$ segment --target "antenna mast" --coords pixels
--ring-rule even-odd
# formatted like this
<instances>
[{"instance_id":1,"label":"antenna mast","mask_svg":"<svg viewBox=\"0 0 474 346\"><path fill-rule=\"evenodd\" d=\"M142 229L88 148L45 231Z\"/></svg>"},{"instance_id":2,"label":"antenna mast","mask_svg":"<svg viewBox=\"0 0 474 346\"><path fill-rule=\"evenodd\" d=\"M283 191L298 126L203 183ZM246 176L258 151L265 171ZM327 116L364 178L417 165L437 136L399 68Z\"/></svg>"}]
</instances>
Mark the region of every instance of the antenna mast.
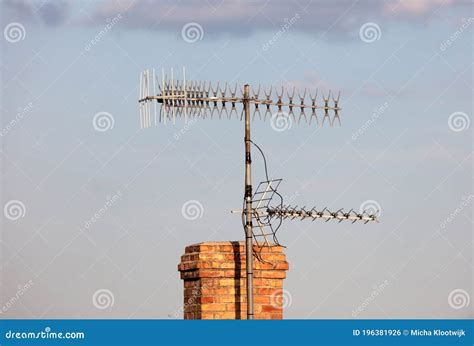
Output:
<instances>
[{"instance_id":1,"label":"antenna mast","mask_svg":"<svg viewBox=\"0 0 474 346\"><path fill-rule=\"evenodd\" d=\"M252 220L253 216L252 207L252 191L251 168L251 151L250 128L250 111L249 100L250 88L247 83L244 87L244 96L243 100L245 116L245 135L244 139L245 145L245 212L244 210L245 218L245 232L246 244L245 248L246 252L246 278L247 300L247 319L253 319L254 315L253 309L253 233Z\"/></svg>"}]
</instances>

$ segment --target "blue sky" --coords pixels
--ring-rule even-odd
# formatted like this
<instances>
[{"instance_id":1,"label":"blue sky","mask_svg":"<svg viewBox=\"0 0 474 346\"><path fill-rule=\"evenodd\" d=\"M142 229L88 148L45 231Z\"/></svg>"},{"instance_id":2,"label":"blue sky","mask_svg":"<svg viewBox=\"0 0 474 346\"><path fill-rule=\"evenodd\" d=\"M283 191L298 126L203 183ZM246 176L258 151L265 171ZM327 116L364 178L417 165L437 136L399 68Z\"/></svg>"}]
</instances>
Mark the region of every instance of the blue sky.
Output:
<instances>
[{"instance_id":1,"label":"blue sky","mask_svg":"<svg viewBox=\"0 0 474 346\"><path fill-rule=\"evenodd\" d=\"M373 287L388 280L388 286L356 318L472 318L472 308L453 309L447 302L448 294L459 287L472 295L472 180L472 133L469 123L472 116L472 4L468 1L269 1L168 2L164 1L43 2L3 1L0 5L4 36L1 41L2 119L2 207L19 200L25 216L14 220L4 213L2 220L1 304L5 304L17 291L18 284L33 280L34 286L6 312L11 317L120 317L167 318L181 307L183 287L175 268L186 245L203 241L244 239L239 218L228 211L240 207L243 181L243 124L236 120L201 120L186 127L183 122L140 131L137 104L140 71L148 68L186 70L188 79L269 85L341 91L341 127L319 127L296 124L282 133L273 130L269 122L253 121L253 140L265 150L272 178L284 178L280 191L295 204L335 208L357 208L367 200L382 206L381 223L368 225L286 221L280 232L280 241L285 245L290 267L285 285L293 298L284 315L289 318L353 318L353 311L372 295ZM90 298L101 287L113 292L115 304L106 310L95 309ZM202 217L191 222L182 216L182 205L192 199L202 204ZM94 129L93 118L98 112L109 112L114 126L103 132ZM197 42L186 42L181 31L187 23L197 23L201 29ZM87 228L86 223L119 191L121 198ZM255 151L254 180L264 180L262 162ZM375 39L364 38L360 28L367 23L377 30ZM19 29L20 39L6 29L14 22ZM297 16L288 29L283 25Z\"/></svg>"}]
</instances>

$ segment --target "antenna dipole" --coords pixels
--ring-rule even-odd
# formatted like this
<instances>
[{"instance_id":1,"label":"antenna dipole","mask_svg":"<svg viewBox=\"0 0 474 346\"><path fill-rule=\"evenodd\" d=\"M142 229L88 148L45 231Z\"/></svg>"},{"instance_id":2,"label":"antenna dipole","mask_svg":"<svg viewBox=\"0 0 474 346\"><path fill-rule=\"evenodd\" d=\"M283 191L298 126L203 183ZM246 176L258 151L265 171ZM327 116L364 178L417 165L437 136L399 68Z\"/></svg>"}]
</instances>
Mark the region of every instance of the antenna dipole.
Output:
<instances>
[{"instance_id":1,"label":"antenna dipole","mask_svg":"<svg viewBox=\"0 0 474 346\"><path fill-rule=\"evenodd\" d=\"M161 86L158 82L159 93L156 92L155 79L155 69L152 70L153 86L153 94L150 93L150 70L145 70L140 76L140 91L139 96L140 124L143 129L152 125L150 106L154 105L155 125L157 125L156 106L161 103L159 122L165 124L170 120L174 125L177 118L183 117L186 123L189 117L212 118L217 111L220 118L225 113L227 118L238 117L236 105L239 104L243 106L241 118L244 122L245 169L243 209L232 213L241 213L245 236L247 311L247 319L254 319L253 298L253 256L262 261L258 251L254 252L254 241L257 248L271 245L267 238L271 236L274 244L279 245L276 234L283 220L321 219L327 222L332 220L357 222L361 221L365 223L378 220L378 210L371 213L365 210L357 212L352 209L346 213L342 208L334 212L330 211L327 207L321 210L314 208L308 210L283 204L283 198L277 191L282 179L269 179L265 157L261 148L252 141L250 127L251 119L250 112L252 104L254 109L252 121L257 113L261 120L260 109L265 109L264 122L268 114L272 114L272 121L276 121L283 116L300 123L303 118L309 126L314 117L319 126L318 113L322 113L321 127L328 120L330 127L334 125L336 118L340 122L339 113L341 109L339 105L340 92L335 96L328 91L327 98L322 91L322 104L317 103L318 92L309 93L310 103L306 103L306 88L302 94L294 88L290 92L270 87L268 91L263 87L264 98L259 98L260 86L252 92L248 83L241 89L236 86L232 89L226 82L223 88L220 83L214 84L199 81L186 80L184 67L183 69L183 81L175 80L173 70L171 70L171 80L167 79L162 68ZM252 189L251 152L252 145L257 147L264 159L266 180L259 183L256 190ZM309 122L305 111L311 111ZM299 109L299 117L294 116ZM272 97L274 90L277 98ZM227 108L229 104L231 108L229 113ZM263 238L263 243L257 240ZM237 89L241 95L237 95Z\"/></svg>"}]
</instances>

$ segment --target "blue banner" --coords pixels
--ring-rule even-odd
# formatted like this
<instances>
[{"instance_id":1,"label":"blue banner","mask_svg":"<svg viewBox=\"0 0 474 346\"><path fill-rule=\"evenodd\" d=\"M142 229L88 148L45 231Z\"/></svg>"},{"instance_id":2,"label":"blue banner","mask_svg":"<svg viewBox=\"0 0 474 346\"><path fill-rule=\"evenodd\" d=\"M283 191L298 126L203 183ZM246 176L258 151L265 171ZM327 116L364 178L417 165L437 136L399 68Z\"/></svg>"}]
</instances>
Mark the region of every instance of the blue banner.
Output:
<instances>
[{"instance_id":1,"label":"blue banner","mask_svg":"<svg viewBox=\"0 0 474 346\"><path fill-rule=\"evenodd\" d=\"M245 321L153 320L0 320L0 345L181 345L195 346L200 345L324 345L474 345L473 320L313 320Z\"/></svg>"}]
</instances>

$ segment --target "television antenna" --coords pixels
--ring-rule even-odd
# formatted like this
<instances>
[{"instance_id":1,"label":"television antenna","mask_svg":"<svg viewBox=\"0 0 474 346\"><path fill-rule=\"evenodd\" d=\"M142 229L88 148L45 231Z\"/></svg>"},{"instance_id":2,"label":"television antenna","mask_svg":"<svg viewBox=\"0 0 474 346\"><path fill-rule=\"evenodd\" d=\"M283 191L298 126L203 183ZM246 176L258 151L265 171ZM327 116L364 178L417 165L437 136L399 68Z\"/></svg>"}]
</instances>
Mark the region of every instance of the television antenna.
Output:
<instances>
[{"instance_id":1,"label":"television antenna","mask_svg":"<svg viewBox=\"0 0 474 346\"><path fill-rule=\"evenodd\" d=\"M208 82L187 80L184 67L182 73L182 80L176 80L172 68L170 78L161 70L161 80L157 80L155 69L142 71L140 77L139 107L141 128L148 128L163 123L175 123L177 118L182 119L187 122L189 118L210 118L217 117L236 118L244 121L245 169L243 209L231 211L241 214L245 235L246 267L247 319L253 319L253 255L259 258L258 253L254 253L253 240L258 247L269 246L273 243L279 245L276 233L284 219L338 221L365 222L378 221L378 211L356 211L351 209L347 212L342 209L330 211L327 207L321 210L287 205L283 204L283 198L277 191L282 179L269 179L265 157L262 150L251 139L250 124L256 115L262 120L261 110L265 111L263 121L270 115L273 122L284 121L295 121L300 124L303 120L308 124L314 122L322 126L326 122L333 126L336 120L340 123L339 113L341 109L339 105L340 93L336 96L330 92L326 96L322 93L322 103L318 104L318 94L308 94L310 102L306 103L307 95L306 88L301 95L294 87L291 92L283 88L253 89L246 83L243 87L215 84ZM261 182L253 193L251 173L251 148L252 144L261 152L265 164L266 180ZM243 105L239 116L236 105ZM322 122L318 121L318 113L322 113ZM161 104L159 114L157 110L157 104ZM253 117L249 116L253 105ZM299 112L299 116L294 115Z\"/></svg>"}]
</instances>

